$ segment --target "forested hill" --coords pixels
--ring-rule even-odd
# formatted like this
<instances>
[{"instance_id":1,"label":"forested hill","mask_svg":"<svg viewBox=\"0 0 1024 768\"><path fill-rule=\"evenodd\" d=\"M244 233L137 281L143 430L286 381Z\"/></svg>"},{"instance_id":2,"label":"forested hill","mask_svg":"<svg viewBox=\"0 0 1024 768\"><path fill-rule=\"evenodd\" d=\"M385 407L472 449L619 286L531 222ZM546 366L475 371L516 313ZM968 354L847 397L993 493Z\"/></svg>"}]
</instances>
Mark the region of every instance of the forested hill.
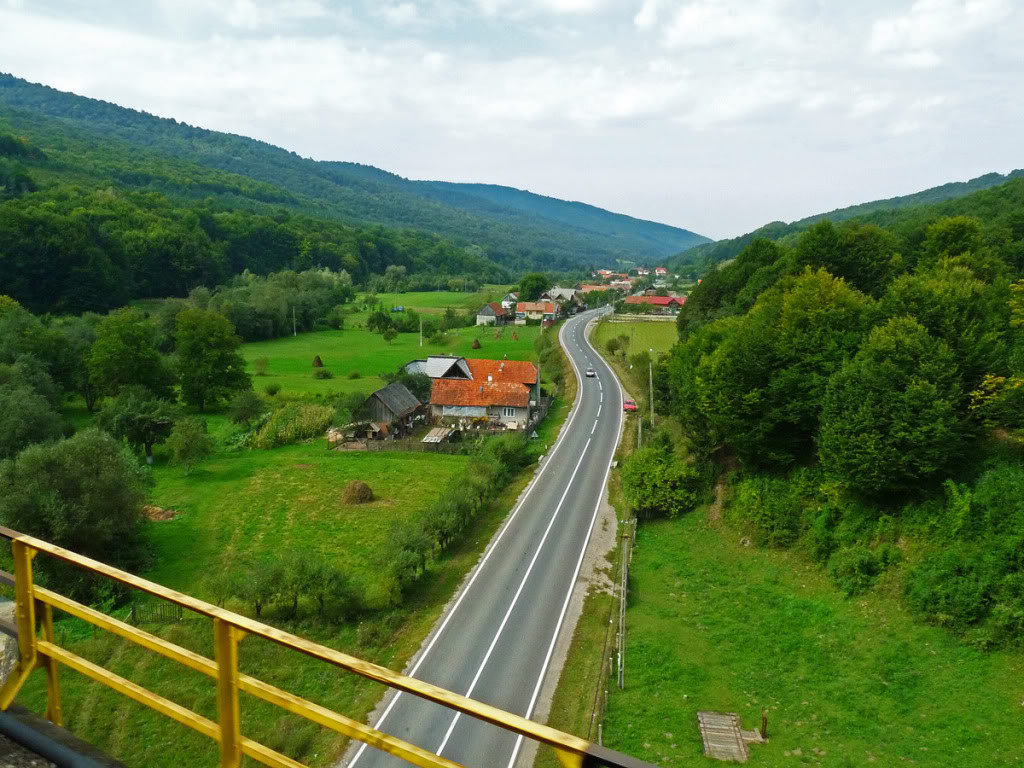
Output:
<instances>
[{"instance_id":1,"label":"forested hill","mask_svg":"<svg viewBox=\"0 0 1024 768\"><path fill-rule=\"evenodd\" d=\"M805 231L816 222L826 219L838 222L857 218L868 222L882 224L891 219L893 212L909 208L936 205L945 201L958 199L979 191L1003 184L1012 179L1024 176L1024 169L1018 169L1005 174L989 173L964 182L952 182L907 195L868 202L814 215L788 223L778 221L772 222L741 236L697 245L679 254L669 262L675 268L681 270L696 267L704 268L734 258L752 242L760 237L776 240Z\"/></svg>"},{"instance_id":2,"label":"forested hill","mask_svg":"<svg viewBox=\"0 0 1024 768\"><path fill-rule=\"evenodd\" d=\"M204 129L36 84L0 73L0 114L16 132L45 151L59 147L60 136L40 118L57 121L63 130L94 143L100 153L113 141L160 154L169 162L177 160L242 177L239 189L217 190L183 181L176 190L168 190L166 183L128 172L123 163L108 170L119 183L144 188L153 184L166 194L226 196L233 205L257 205L269 202L306 214L345 221L415 229L436 234L463 246L480 245L491 260L515 272L538 267L570 270L620 258L632 260L658 260L708 240L693 232L517 190L483 185L412 181L373 167L344 162L318 162L257 140Z\"/></svg>"}]
</instances>

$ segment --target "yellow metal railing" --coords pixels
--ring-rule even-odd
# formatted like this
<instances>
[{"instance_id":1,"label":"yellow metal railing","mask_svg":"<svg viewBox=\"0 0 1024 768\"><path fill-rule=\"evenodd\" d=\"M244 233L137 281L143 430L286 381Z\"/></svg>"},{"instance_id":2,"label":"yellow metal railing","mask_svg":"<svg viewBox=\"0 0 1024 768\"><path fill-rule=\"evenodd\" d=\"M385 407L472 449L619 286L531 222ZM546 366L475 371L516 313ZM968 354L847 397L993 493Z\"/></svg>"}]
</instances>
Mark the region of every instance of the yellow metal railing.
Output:
<instances>
[{"instance_id":1,"label":"yellow metal railing","mask_svg":"<svg viewBox=\"0 0 1024 768\"><path fill-rule=\"evenodd\" d=\"M178 592L33 537L0 526L0 536L12 540L19 662L0 690L0 710L6 710L33 670L44 668L47 678L47 719L58 725L63 724L58 664L62 664L219 742L221 768L239 767L244 754L271 768L304 768L301 763L242 735L239 696L241 691L423 768L459 768L459 764L238 671L238 644L247 635L257 636L375 681L425 699L552 747L565 767L650 768L647 764L508 712L315 643ZM41 552L213 619L216 658L211 660L33 583L32 560ZM217 723L64 649L55 642L52 609L56 608L215 679L217 687Z\"/></svg>"}]
</instances>

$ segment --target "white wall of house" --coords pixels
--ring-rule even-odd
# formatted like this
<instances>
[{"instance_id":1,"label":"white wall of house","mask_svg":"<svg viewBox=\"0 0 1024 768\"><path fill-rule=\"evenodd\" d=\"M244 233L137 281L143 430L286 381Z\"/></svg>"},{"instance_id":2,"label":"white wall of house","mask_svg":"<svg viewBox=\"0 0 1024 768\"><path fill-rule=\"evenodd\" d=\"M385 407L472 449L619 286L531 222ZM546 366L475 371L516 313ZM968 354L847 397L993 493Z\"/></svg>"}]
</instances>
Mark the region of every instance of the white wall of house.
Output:
<instances>
[{"instance_id":1,"label":"white wall of house","mask_svg":"<svg viewBox=\"0 0 1024 768\"><path fill-rule=\"evenodd\" d=\"M488 419L492 421L498 421L504 423L512 421L523 423L528 421L529 409L524 407L498 406L492 406L488 408Z\"/></svg>"}]
</instances>

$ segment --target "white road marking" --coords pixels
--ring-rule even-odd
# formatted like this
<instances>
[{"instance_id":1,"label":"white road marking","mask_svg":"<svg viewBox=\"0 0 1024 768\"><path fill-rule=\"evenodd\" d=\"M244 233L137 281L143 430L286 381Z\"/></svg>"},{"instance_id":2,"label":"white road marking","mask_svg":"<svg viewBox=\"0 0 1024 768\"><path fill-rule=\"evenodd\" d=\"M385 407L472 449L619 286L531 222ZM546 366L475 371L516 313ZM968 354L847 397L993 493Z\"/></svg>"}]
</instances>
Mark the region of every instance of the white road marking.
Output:
<instances>
[{"instance_id":1,"label":"white road marking","mask_svg":"<svg viewBox=\"0 0 1024 768\"><path fill-rule=\"evenodd\" d=\"M601 411L601 410L603 406L601 405L599 405L599 407L597 415L599 418Z\"/></svg>"},{"instance_id":2,"label":"white road marking","mask_svg":"<svg viewBox=\"0 0 1024 768\"><path fill-rule=\"evenodd\" d=\"M597 425L598 424L598 420L595 419L595 421L591 431L591 435L593 435Z\"/></svg>"},{"instance_id":3,"label":"white road marking","mask_svg":"<svg viewBox=\"0 0 1024 768\"><path fill-rule=\"evenodd\" d=\"M570 582L563 604L562 610L554 631L529 705L524 715L527 719L531 717L553 654L557 639L565 618L572 594L574 590L578 579L582 564L605 493L615 452L610 455L602 486L602 491L598 498L587 534L580 552L573 578ZM523 736L519 735L506 768L513 768L523 741ZM623 414L619 411L619 433L621 437ZM616 377L616 384L621 393L621 386Z\"/></svg>"},{"instance_id":4,"label":"white road marking","mask_svg":"<svg viewBox=\"0 0 1024 768\"><path fill-rule=\"evenodd\" d=\"M507 531L548 467L553 463L549 458L532 481L528 490L492 543L448 614L427 646L408 674L409 678L414 676L429 654L475 582L492 553L497 549L498 544ZM569 433L577 415L581 409L576 406L548 456L553 458L555 452L561 445L565 436ZM380 731L386 719L403 693L399 690L393 697L373 727ZM353 768L368 746L364 741L347 767ZM570 354L569 359L579 382L583 383L578 369Z\"/></svg>"},{"instance_id":5,"label":"white road marking","mask_svg":"<svg viewBox=\"0 0 1024 768\"><path fill-rule=\"evenodd\" d=\"M464 696L470 697L498 641L536 563L545 542L565 500L591 443L589 438L550 520L511 602L469 687ZM462 713L457 712L435 754L440 756L450 737Z\"/></svg>"}]
</instances>

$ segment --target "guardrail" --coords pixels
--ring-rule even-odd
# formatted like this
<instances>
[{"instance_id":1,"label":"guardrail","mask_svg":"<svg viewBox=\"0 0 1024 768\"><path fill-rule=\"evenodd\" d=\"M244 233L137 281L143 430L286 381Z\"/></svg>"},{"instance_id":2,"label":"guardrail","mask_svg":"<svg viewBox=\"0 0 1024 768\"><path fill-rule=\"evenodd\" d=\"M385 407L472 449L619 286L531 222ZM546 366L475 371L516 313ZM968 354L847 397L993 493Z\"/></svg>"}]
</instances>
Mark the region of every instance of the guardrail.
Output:
<instances>
[{"instance_id":1,"label":"guardrail","mask_svg":"<svg viewBox=\"0 0 1024 768\"><path fill-rule=\"evenodd\" d=\"M241 734L239 695L241 691L423 768L461 768L459 764L238 671L238 645L246 635L254 635L399 690L414 695L552 747L565 768L654 768L649 764L466 697L329 648L170 589L47 542L0 526L0 537L11 539L15 574L0 574L0 581L14 586L16 595L16 621L19 661L0 691L0 709L6 710L33 671L43 668L47 677L47 719L60 726L63 720L58 667L64 665L216 741L219 746L221 768L238 768L244 754L271 768L305 768L302 764ZM32 560L41 552L212 619L214 627L215 659L209 659L33 583ZM66 650L55 642L53 616L55 608L213 678L217 687L217 723Z\"/></svg>"}]
</instances>

